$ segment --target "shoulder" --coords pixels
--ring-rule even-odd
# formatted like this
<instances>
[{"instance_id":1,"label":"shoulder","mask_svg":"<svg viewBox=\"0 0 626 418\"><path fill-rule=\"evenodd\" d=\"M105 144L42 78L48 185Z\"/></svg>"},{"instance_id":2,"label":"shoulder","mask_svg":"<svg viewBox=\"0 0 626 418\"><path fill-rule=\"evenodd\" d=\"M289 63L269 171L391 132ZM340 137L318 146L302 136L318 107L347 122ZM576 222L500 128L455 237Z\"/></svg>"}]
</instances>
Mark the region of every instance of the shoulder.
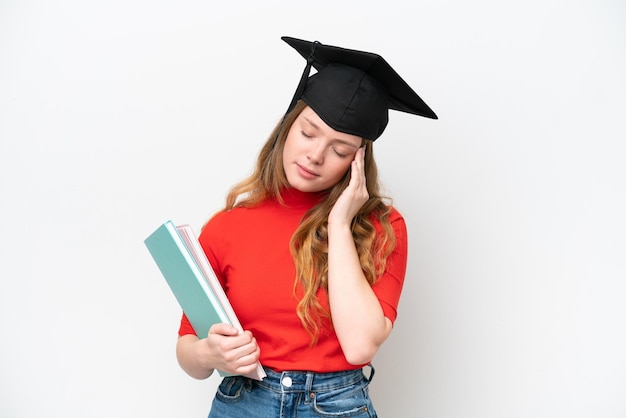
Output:
<instances>
[{"instance_id":1,"label":"shoulder","mask_svg":"<svg viewBox=\"0 0 626 418\"><path fill-rule=\"evenodd\" d=\"M405 220L403 216L395 207L391 206L387 206L388 210L386 217L386 219L383 219L380 214L372 213L370 219L373 224L375 229L377 233L381 233L383 230L383 224L384 222L391 226L397 238L406 237L407 233L407 229Z\"/></svg>"},{"instance_id":2,"label":"shoulder","mask_svg":"<svg viewBox=\"0 0 626 418\"><path fill-rule=\"evenodd\" d=\"M389 210L390 210L388 218L391 223L398 221L403 222L404 222L404 218L400 212L395 207L391 206L388 206Z\"/></svg>"},{"instance_id":3,"label":"shoulder","mask_svg":"<svg viewBox=\"0 0 626 418\"><path fill-rule=\"evenodd\" d=\"M403 224L405 223L403 215L396 208L392 206L387 206L386 220L393 225L397 223L399 224ZM371 215L371 218L376 225L381 225L382 214L373 212Z\"/></svg>"},{"instance_id":4,"label":"shoulder","mask_svg":"<svg viewBox=\"0 0 626 418\"><path fill-rule=\"evenodd\" d=\"M230 248L231 243L236 242L250 232L251 221L247 220L246 210L242 208L236 208L226 211L222 210L214 214L203 226L199 236L199 240L205 251L221 251Z\"/></svg>"},{"instance_id":5,"label":"shoulder","mask_svg":"<svg viewBox=\"0 0 626 418\"><path fill-rule=\"evenodd\" d=\"M250 207L237 207L226 210L222 210L214 214L203 226L203 232L210 234L221 234L227 231L231 233L239 230L248 231L266 220L268 216L272 216L272 202L264 202L260 204Z\"/></svg>"},{"instance_id":6,"label":"shoulder","mask_svg":"<svg viewBox=\"0 0 626 418\"><path fill-rule=\"evenodd\" d=\"M231 209L219 211L209 218L203 227L203 231L222 231L224 228L229 229L240 224L244 220L254 214L254 211L247 208L238 208L240 207Z\"/></svg>"},{"instance_id":7,"label":"shoulder","mask_svg":"<svg viewBox=\"0 0 626 418\"><path fill-rule=\"evenodd\" d=\"M405 220L402 214L394 207L390 206L390 212L388 216L388 219L395 233L397 238L406 237L407 233L407 229Z\"/></svg>"}]
</instances>

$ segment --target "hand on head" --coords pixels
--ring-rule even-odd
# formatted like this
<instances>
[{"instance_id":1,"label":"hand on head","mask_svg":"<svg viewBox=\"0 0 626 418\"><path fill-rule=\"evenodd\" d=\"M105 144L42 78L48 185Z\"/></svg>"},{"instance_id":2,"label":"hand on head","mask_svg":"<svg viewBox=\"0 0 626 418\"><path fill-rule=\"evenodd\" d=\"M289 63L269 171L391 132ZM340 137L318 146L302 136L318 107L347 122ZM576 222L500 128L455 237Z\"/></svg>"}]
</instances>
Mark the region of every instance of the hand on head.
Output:
<instances>
[{"instance_id":1,"label":"hand on head","mask_svg":"<svg viewBox=\"0 0 626 418\"><path fill-rule=\"evenodd\" d=\"M369 194L367 188L364 165L365 151L365 147L361 146L357 151L354 159L351 164L350 181L348 185L335 204L329 215L328 222L329 225L350 225L354 217L362 206L366 203L369 198Z\"/></svg>"}]
</instances>

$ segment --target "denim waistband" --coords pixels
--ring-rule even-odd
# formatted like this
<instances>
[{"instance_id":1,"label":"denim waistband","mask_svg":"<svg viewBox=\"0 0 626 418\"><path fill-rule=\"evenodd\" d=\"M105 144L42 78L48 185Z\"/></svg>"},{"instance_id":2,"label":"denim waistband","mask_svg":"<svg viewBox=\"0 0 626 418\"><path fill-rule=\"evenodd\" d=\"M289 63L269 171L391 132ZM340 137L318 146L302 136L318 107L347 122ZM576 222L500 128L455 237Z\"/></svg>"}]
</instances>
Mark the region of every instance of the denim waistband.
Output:
<instances>
[{"instance_id":1,"label":"denim waistband","mask_svg":"<svg viewBox=\"0 0 626 418\"><path fill-rule=\"evenodd\" d=\"M261 381L254 381L255 385L261 387L277 392L318 392L331 390L356 384L363 381L370 382L374 375L374 367L368 366L370 370L367 377L361 368L353 370L325 373L319 373L303 371L287 371L279 372L269 369L265 369L267 376Z\"/></svg>"}]
</instances>

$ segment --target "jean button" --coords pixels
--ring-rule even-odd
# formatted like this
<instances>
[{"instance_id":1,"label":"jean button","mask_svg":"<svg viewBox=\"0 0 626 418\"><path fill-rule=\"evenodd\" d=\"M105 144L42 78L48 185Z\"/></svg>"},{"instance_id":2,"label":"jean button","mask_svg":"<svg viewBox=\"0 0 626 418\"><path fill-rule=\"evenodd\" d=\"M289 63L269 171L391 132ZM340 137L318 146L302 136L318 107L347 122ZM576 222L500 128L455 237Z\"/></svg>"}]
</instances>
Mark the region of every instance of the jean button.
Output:
<instances>
[{"instance_id":1,"label":"jean button","mask_svg":"<svg viewBox=\"0 0 626 418\"><path fill-rule=\"evenodd\" d=\"M283 378L281 382L283 386L284 386L288 388L292 386L292 381L291 377L287 376Z\"/></svg>"}]
</instances>

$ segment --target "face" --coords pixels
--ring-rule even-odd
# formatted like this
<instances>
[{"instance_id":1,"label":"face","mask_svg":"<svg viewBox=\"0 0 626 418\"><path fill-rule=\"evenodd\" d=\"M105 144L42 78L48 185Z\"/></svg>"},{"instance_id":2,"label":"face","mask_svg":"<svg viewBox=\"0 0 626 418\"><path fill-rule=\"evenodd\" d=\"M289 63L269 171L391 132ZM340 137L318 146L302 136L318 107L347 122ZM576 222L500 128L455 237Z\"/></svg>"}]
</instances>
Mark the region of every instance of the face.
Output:
<instances>
[{"instance_id":1,"label":"face","mask_svg":"<svg viewBox=\"0 0 626 418\"><path fill-rule=\"evenodd\" d=\"M356 152L361 145L362 139L356 136L339 132L328 126L310 107L306 107L297 118L291 127L286 140L283 152L283 162L285 174L291 187L304 192L316 192L325 190L335 185L344 175L350 167Z\"/></svg>"}]
</instances>

